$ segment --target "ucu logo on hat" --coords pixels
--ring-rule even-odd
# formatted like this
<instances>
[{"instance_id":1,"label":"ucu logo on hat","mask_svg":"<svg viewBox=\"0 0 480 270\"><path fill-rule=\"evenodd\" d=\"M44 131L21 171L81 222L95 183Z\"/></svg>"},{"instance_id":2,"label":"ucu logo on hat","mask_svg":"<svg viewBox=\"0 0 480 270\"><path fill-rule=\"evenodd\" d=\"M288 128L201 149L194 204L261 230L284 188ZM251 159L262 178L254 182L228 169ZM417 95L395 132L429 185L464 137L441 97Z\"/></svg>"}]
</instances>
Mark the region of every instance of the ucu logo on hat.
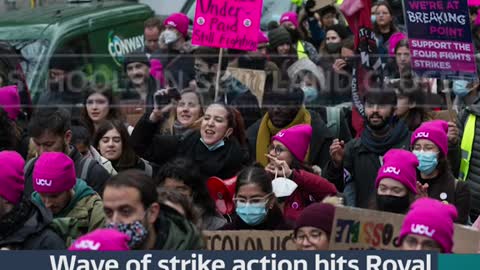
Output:
<instances>
[{"instance_id":1,"label":"ucu logo on hat","mask_svg":"<svg viewBox=\"0 0 480 270\"><path fill-rule=\"evenodd\" d=\"M280 132L277 134L278 137L282 137L286 134L284 132Z\"/></svg>"},{"instance_id":2,"label":"ucu logo on hat","mask_svg":"<svg viewBox=\"0 0 480 270\"><path fill-rule=\"evenodd\" d=\"M429 138L429 132L420 132L414 137L417 138Z\"/></svg>"},{"instance_id":3,"label":"ucu logo on hat","mask_svg":"<svg viewBox=\"0 0 480 270\"><path fill-rule=\"evenodd\" d=\"M421 235L425 235L429 237L431 237L434 235L435 231L434 229L430 230L428 226L423 225L419 224L412 224L411 227L411 231L414 233Z\"/></svg>"},{"instance_id":4,"label":"ucu logo on hat","mask_svg":"<svg viewBox=\"0 0 480 270\"><path fill-rule=\"evenodd\" d=\"M391 167L386 167L383 171L383 173L392 173L396 175L399 175L401 171L402 170L398 169L395 167L389 166Z\"/></svg>"},{"instance_id":5,"label":"ucu logo on hat","mask_svg":"<svg viewBox=\"0 0 480 270\"><path fill-rule=\"evenodd\" d=\"M48 187L52 186L52 180L44 179L36 179L36 184L40 186L48 186Z\"/></svg>"},{"instance_id":6,"label":"ucu logo on hat","mask_svg":"<svg viewBox=\"0 0 480 270\"><path fill-rule=\"evenodd\" d=\"M174 21L170 21L166 24L174 27L177 27L177 25Z\"/></svg>"},{"instance_id":7,"label":"ucu logo on hat","mask_svg":"<svg viewBox=\"0 0 480 270\"><path fill-rule=\"evenodd\" d=\"M101 247L101 243L96 242L91 240L83 240L75 244L75 248L80 249L97 250Z\"/></svg>"}]
</instances>

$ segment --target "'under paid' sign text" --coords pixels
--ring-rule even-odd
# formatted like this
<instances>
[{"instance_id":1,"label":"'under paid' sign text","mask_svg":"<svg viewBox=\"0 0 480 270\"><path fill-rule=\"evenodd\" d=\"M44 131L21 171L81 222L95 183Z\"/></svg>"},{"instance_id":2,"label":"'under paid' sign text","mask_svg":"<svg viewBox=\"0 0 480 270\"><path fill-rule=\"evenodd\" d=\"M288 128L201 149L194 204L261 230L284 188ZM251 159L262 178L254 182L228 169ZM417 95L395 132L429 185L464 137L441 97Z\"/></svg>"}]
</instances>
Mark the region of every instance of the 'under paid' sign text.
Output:
<instances>
[{"instance_id":1,"label":"'under paid' sign text","mask_svg":"<svg viewBox=\"0 0 480 270\"><path fill-rule=\"evenodd\" d=\"M196 45L211 47L239 49L240 50L256 50L257 46L258 32L260 28L260 23L263 0L197 0L192 39L192 43Z\"/></svg>"}]
</instances>

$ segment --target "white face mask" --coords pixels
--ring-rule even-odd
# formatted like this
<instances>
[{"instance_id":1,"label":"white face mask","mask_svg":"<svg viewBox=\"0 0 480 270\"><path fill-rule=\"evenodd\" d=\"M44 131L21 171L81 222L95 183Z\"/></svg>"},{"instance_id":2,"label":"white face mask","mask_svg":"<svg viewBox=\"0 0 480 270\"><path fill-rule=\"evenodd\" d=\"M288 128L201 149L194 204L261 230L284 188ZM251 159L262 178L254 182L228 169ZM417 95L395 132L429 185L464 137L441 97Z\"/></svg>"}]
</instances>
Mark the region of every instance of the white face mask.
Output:
<instances>
[{"instance_id":1,"label":"white face mask","mask_svg":"<svg viewBox=\"0 0 480 270\"><path fill-rule=\"evenodd\" d=\"M284 177L277 177L277 172L276 170L275 178L272 182L272 186L273 190L274 193L277 198L287 197L291 195L295 191L298 186L295 182L287 178L286 177L284 169L283 172Z\"/></svg>"},{"instance_id":2,"label":"white face mask","mask_svg":"<svg viewBox=\"0 0 480 270\"><path fill-rule=\"evenodd\" d=\"M160 40L165 44L167 45L172 43L176 42L179 38L178 34L175 31L168 29L164 31L163 31L160 36Z\"/></svg>"}]
</instances>

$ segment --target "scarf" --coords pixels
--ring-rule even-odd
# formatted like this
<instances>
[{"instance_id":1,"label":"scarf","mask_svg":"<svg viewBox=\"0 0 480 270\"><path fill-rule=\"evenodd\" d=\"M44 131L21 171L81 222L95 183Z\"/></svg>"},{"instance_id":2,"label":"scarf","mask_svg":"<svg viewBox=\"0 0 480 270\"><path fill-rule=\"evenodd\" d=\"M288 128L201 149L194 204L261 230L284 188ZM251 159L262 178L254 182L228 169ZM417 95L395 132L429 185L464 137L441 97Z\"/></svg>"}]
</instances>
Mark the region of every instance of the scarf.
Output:
<instances>
[{"instance_id":1,"label":"scarf","mask_svg":"<svg viewBox=\"0 0 480 270\"><path fill-rule=\"evenodd\" d=\"M257 137L256 148L256 161L265 166L268 164L268 160L265 155L268 151L268 147L271 142L271 138L283 129L286 129L296 125L303 124L311 124L311 116L304 106L302 106L293 121L285 127L281 128L276 128L270 120L268 112L266 113L261 122L258 133ZM306 156L304 160L308 160L309 156L309 149Z\"/></svg>"},{"instance_id":2,"label":"scarf","mask_svg":"<svg viewBox=\"0 0 480 270\"><path fill-rule=\"evenodd\" d=\"M23 226L25 223L31 216L32 204L30 200L24 197L23 197L21 201L8 213L0 219L0 239L4 239L11 235Z\"/></svg>"},{"instance_id":3,"label":"scarf","mask_svg":"<svg viewBox=\"0 0 480 270\"><path fill-rule=\"evenodd\" d=\"M408 129L404 121L398 121L395 125L386 135L382 137L378 137L374 136L372 130L368 127L362 132L361 139L362 144L366 147L369 151L382 156L389 150L404 139L409 134Z\"/></svg>"}]
</instances>

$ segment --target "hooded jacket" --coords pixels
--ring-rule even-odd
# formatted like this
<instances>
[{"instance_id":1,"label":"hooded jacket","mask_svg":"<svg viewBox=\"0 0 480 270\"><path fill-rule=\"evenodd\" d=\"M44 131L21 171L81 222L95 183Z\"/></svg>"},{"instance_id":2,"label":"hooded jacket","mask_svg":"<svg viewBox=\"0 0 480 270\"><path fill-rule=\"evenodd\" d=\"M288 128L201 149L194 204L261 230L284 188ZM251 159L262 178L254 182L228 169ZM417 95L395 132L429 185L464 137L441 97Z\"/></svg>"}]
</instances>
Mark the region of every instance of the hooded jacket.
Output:
<instances>
[{"instance_id":1,"label":"hooded jacket","mask_svg":"<svg viewBox=\"0 0 480 270\"><path fill-rule=\"evenodd\" d=\"M104 226L105 222L105 217L102 200L99 195L82 180L78 178L76 184L74 187L74 196L66 207L59 213L54 215L54 219L61 218L69 218L74 219L80 235L70 235L74 240L78 236L82 235ZM31 199L45 209L45 207L38 193L34 192Z\"/></svg>"},{"instance_id":2,"label":"hooded jacket","mask_svg":"<svg viewBox=\"0 0 480 270\"><path fill-rule=\"evenodd\" d=\"M204 248L203 240L200 233L194 225L176 211L169 207L162 204L160 210L160 214L155 224L155 226L157 237L154 248L156 250L199 250Z\"/></svg>"},{"instance_id":3,"label":"hooded jacket","mask_svg":"<svg viewBox=\"0 0 480 270\"><path fill-rule=\"evenodd\" d=\"M0 248L4 248L14 250L61 250L65 249L64 241L48 226L51 224L52 218L51 214L44 208L31 201L26 198L23 198L19 205L16 206L12 211L0 219L0 228L2 228L2 232L0 234ZM24 211L26 219L22 220L17 220L15 217L19 211ZM11 228L13 231L3 236L3 234L7 228Z\"/></svg>"}]
</instances>

